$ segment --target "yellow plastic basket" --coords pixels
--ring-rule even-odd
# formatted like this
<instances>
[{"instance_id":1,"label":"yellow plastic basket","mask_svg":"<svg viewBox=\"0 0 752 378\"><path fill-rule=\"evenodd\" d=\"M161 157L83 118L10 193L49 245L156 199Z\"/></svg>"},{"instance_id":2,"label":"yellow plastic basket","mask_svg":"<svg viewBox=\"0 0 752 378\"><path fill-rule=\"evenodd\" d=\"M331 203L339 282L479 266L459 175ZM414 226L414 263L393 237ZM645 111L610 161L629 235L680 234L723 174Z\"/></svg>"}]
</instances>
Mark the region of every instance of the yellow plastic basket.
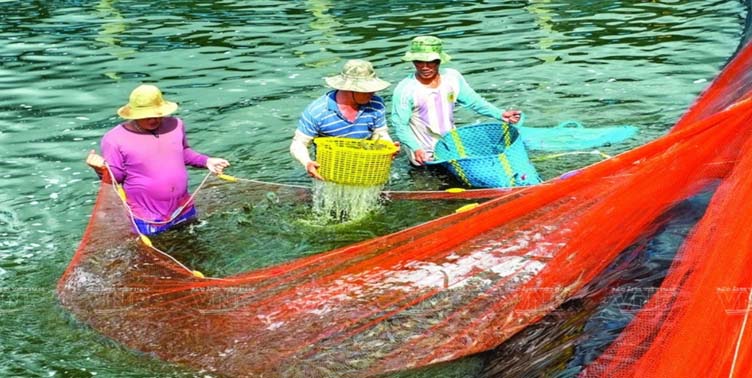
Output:
<instances>
[{"instance_id":1,"label":"yellow plastic basket","mask_svg":"<svg viewBox=\"0 0 752 378\"><path fill-rule=\"evenodd\" d=\"M393 154L397 151L397 147L391 142L382 140L373 140L331 137L321 137L313 139L316 146L316 160L320 165L318 172L325 180L341 184L361 186L373 186L385 184L389 177Z\"/></svg>"}]
</instances>

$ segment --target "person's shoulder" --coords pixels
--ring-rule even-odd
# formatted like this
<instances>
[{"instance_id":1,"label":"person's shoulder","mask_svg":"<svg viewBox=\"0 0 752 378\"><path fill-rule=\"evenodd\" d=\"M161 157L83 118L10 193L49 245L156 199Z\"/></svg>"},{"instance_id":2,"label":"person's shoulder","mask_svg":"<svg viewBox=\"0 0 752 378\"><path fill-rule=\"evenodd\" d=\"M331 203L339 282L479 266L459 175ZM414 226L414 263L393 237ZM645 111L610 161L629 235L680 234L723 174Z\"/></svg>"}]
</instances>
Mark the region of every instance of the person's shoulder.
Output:
<instances>
[{"instance_id":1,"label":"person's shoulder","mask_svg":"<svg viewBox=\"0 0 752 378\"><path fill-rule=\"evenodd\" d=\"M365 106L365 109L369 109L373 111L381 112L385 111L386 107L385 102L382 97L381 97L377 95L373 95L370 100Z\"/></svg>"},{"instance_id":2,"label":"person's shoulder","mask_svg":"<svg viewBox=\"0 0 752 378\"><path fill-rule=\"evenodd\" d=\"M385 103L384 98L378 95L373 95L370 101L371 103L379 105L383 107Z\"/></svg>"},{"instance_id":3,"label":"person's shoulder","mask_svg":"<svg viewBox=\"0 0 752 378\"><path fill-rule=\"evenodd\" d=\"M128 132L124 125L124 123L121 123L116 125L110 129L106 132L105 133L102 138L105 139L117 138L120 135L126 132Z\"/></svg>"},{"instance_id":4,"label":"person's shoulder","mask_svg":"<svg viewBox=\"0 0 752 378\"><path fill-rule=\"evenodd\" d=\"M457 69L451 68L443 68L441 71L441 75L447 84L456 89L458 89L465 81L465 80L461 73Z\"/></svg>"},{"instance_id":5,"label":"person's shoulder","mask_svg":"<svg viewBox=\"0 0 752 378\"><path fill-rule=\"evenodd\" d=\"M415 78L415 77L414 73L410 73L405 77L401 80L399 82L395 87L394 92L396 93L401 92L410 87L411 87L415 86L418 82Z\"/></svg>"},{"instance_id":6,"label":"person's shoulder","mask_svg":"<svg viewBox=\"0 0 752 378\"><path fill-rule=\"evenodd\" d=\"M326 108L331 96L332 96L333 90L318 97L309 103L305 108L305 112L314 113L319 112Z\"/></svg>"},{"instance_id":7,"label":"person's shoulder","mask_svg":"<svg viewBox=\"0 0 752 378\"><path fill-rule=\"evenodd\" d=\"M300 124L313 124L318 122L329 114L329 107L330 97L333 91L330 91L320 96L311 102L306 106L301 114L299 121Z\"/></svg>"},{"instance_id":8,"label":"person's shoulder","mask_svg":"<svg viewBox=\"0 0 752 378\"><path fill-rule=\"evenodd\" d=\"M182 119L174 116L169 117L164 117L162 120L162 124L160 127L160 133L168 133L174 130L179 130L179 132L185 133L186 127Z\"/></svg>"},{"instance_id":9,"label":"person's shoulder","mask_svg":"<svg viewBox=\"0 0 752 378\"><path fill-rule=\"evenodd\" d=\"M101 139L100 143L103 149L108 148L106 146L118 148L124 144L129 139L131 132L125 128L124 123L120 123L113 127L104 134Z\"/></svg>"}]
</instances>

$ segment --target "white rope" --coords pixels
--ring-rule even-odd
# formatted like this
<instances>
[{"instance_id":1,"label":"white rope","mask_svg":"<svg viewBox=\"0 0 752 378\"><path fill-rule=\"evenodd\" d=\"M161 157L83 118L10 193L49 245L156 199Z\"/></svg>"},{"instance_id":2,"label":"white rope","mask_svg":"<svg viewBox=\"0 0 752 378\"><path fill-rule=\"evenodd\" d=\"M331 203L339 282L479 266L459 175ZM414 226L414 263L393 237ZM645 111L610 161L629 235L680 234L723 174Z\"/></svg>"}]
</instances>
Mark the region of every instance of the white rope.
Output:
<instances>
[{"instance_id":1,"label":"white rope","mask_svg":"<svg viewBox=\"0 0 752 378\"><path fill-rule=\"evenodd\" d=\"M733 378L735 370L737 360L739 356L739 352L747 322L752 308L752 288L750 288L748 298L747 308L746 309L743 322L741 327L737 341L733 359L729 374L729 378Z\"/></svg>"},{"instance_id":2,"label":"white rope","mask_svg":"<svg viewBox=\"0 0 752 378\"><path fill-rule=\"evenodd\" d=\"M239 181L262 184L263 185L270 185L279 187L283 187L303 189L311 190L311 186L302 185L294 184L284 184L257 180L233 176L234 179Z\"/></svg>"},{"instance_id":3,"label":"white rope","mask_svg":"<svg viewBox=\"0 0 752 378\"><path fill-rule=\"evenodd\" d=\"M573 155L581 155L585 154L590 155L597 155L604 159L608 159L613 157L600 151L596 149L591 151L577 151L567 152L555 154L546 155L541 157L531 158L530 160L533 162L538 162L561 157Z\"/></svg>"}]
</instances>

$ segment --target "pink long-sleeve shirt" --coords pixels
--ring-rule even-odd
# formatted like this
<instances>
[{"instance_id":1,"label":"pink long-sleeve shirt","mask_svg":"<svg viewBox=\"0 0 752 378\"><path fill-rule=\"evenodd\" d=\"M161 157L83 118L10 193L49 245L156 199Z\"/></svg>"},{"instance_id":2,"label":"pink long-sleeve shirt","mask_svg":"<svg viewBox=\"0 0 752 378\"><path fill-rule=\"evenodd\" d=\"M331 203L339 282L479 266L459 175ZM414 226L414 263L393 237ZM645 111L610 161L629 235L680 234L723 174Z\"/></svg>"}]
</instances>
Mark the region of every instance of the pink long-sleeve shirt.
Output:
<instances>
[{"instance_id":1,"label":"pink long-sleeve shirt","mask_svg":"<svg viewBox=\"0 0 752 378\"><path fill-rule=\"evenodd\" d=\"M198 167L206 167L208 157L191 149L188 144L182 119L174 117L165 117L159 128L152 133L140 133L128 130L124 124L120 124L105 134L101 142L102 155L112 171L115 180L123 185L126 194L127 202L136 217L146 220L161 221L169 219L174 211L189 199L187 165Z\"/></svg>"}]
</instances>

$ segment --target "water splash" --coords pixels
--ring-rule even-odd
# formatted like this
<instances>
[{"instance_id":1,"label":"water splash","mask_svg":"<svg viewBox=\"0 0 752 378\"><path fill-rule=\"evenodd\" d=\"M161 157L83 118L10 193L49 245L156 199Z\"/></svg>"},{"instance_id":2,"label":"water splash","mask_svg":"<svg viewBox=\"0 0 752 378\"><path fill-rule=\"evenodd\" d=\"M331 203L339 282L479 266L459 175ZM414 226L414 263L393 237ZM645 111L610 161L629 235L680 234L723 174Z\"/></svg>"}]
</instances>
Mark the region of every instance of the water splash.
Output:
<instances>
[{"instance_id":1,"label":"water splash","mask_svg":"<svg viewBox=\"0 0 752 378\"><path fill-rule=\"evenodd\" d=\"M372 186L356 186L339 184L331 182L315 180L313 187L313 213L321 223L343 222L361 219L370 213L381 208L380 197L382 185Z\"/></svg>"}]
</instances>

